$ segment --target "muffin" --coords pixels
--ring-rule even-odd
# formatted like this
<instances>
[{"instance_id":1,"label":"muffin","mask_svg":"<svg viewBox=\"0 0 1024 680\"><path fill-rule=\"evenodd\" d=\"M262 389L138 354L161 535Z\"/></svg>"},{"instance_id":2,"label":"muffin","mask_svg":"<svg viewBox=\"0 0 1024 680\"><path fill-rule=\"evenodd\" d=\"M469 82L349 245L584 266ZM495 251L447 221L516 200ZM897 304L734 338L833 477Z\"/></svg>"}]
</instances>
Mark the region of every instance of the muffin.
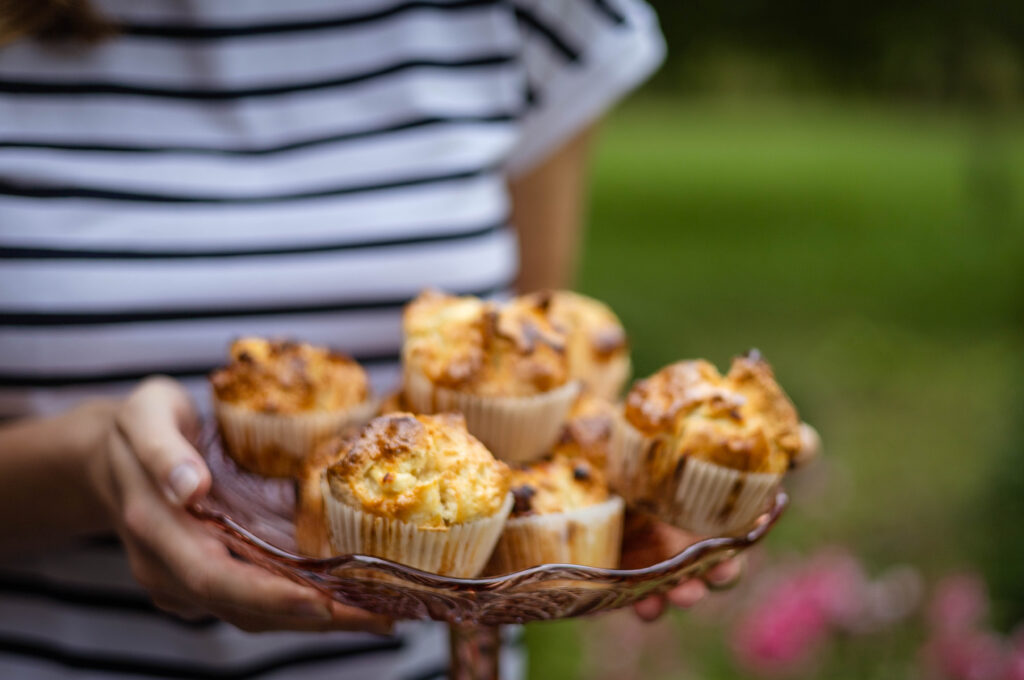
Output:
<instances>
[{"instance_id":1,"label":"muffin","mask_svg":"<svg viewBox=\"0 0 1024 680\"><path fill-rule=\"evenodd\" d=\"M273 477L295 476L301 469L303 459L314 451L317 446L350 425L364 423L373 413L366 373L354 360L325 348L290 341L244 338L234 341L230 348L230 365L211 374L214 409L227 450L234 460L250 471Z\"/></svg>"},{"instance_id":2,"label":"muffin","mask_svg":"<svg viewBox=\"0 0 1024 680\"><path fill-rule=\"evenodd\" d=\"M615 568L618 563L622 534L624 504L621 498L610 495L602 471L585 459L555 454L551 459L512 469L510 474L514 506L487 569L489 574L503 574L543 564L574 564L608 568Z\"/></svg>"},{"instance_id":3,"label":"muffin","mask_svg":"<svg viewBox=\"0 0 1024 680\"><path fill-rule=\"evenodd\" d=\"M322 476L323 498L331 545L335 554L364 554L386 558L430 572L457 577L476 577L487 562L513 504L506 466L495 460L488 450L467 431L463 417L457 414L419 415L396 413L375 418L346 446L338 461L328 467Z\"/></svg>"},{"instance_id":4,"label":"muffin","mask_svg":"<svg viewBox=\"0 0 1024 680\"><path fill-rule=\"evenodd\" d=\"M678 362L635 384L616 419L610 452L609 473L613 485L627 502L683 529L703 534L741 531L766 509L782 477L801 449L800 424L794 406L776 382L771 368L756 351L735 359L727 375L722 376L712 364L702 360Z\"/></svg>"},{"instance_id":5,"label":"muffin","mask_svg":"<svg viewBox=\"0 0 1024 680\"><path fill-rule=\"evenodd\" d=\"M550 295L550 314L555 323L563 327L568 336L567 351L570 377L580 381L585 389L606 400L614 400L618 398L630 375L631 366L626 333L619 319L607 305L597 300L574 292L562 290L537 295Z\"/></svg>"},{"instance_id":6,"label":"muffin","mask_svg":"<svg viewBox=\"0 0 1024 680\"><path fill-rule=\"evenodd\" d=\"M480 439L497 457L510 462L524 462L537 459L549 451L578 392L578 384L570 379L566 348L567 336L550 318L548 297L524 296L500 304L471 297L455 297L427 291L407 306L404 315L403 373L405 398L412 411L423 413L454 411L464 413L470 432Z\"/></svg>"},{"instance_id":7,"label":"muffin","mask_svg":"<svg viewBox=\"0 0 1024 680\"><path fill-rule=\"evenodd\" d=\"M616 412L616 405L585 390L573 403L553 451L557 455L563 455L570 458L584 458L604 473L606 469L608 452L611 441Z\"/></svg>"}]
</instances>

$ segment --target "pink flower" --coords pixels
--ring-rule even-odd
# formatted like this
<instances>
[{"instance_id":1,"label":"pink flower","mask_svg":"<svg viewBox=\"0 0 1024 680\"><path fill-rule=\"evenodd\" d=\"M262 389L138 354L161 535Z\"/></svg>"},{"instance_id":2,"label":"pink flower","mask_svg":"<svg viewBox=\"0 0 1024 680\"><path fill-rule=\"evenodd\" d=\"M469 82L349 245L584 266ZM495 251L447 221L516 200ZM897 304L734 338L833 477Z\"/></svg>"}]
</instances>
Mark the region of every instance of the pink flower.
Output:
<instances>
[{"instance_id":1,"label":"pink flower","mask_svg":"<svg viewBox=\"0 0 1024 680\"><path fill-rule=\"evenodd\" d=\"M935 670L943 677L952 680L1003 680L1006 667L1006 656L1002 638L992 633L984 632L963 632L955 635L945 636L938 636L928 643L925 652Z\"/></svg>"},{"instance_id":2,"label":"pink flower","mask_svg":"<svg viewBox=\"0 0 1024 680\"><path fill-rule=\"evenodd\" d=\"M986 616L988 608L987 588L981 578L974 574L959 574L945 578L938 584L928 612L928 623L937 634L943 637L966 632L975 628Z\"/></svg>"},{"instance_id":3,"label":"pink flower","mask_svg":"<svg viewBox=\"0 0 1024 680\"><path fill-rule=\"evenodd\" d=\"M1024 680L1024 629L1019 629L1014 634L1009 647L1004 675L1004 680Z\"/></svg>"},{"instance_id":4,"label":"pink flower","mask_svg":"<svg viewBox=\"0 0 1024 680\"><path fill-rule=\"evenodd\" d=\"M858 560L845 550L831 549L820 553L758 594L756 604L738 619L732 640L733 651L739 663L749 671L763 675L789 674L806 667L835 632L861 633L882 629L905 617L916 607L921 592L920 575L910 567L893 568L877 581L869 580Z\"/></svg>"},{"instance_id":5,"label":"pink flower","mask_svg":"<svg viewBox=\"0 0 1024 680\"><path fill-rule=\"evenodd\" d=\"M839 550L831 550L818 555L796 577L794 586L806 592L814 600L830 624L846 627L862 614L864 594L868 586L868 581L858 561L849 553Z\"/></svg>"},{"instance_id":6,"label":"pink flower","mask_svg":"<svg viewBox=\"0 0 1024 680\"><path fill-rule=\"evenodd\" d=\"M794 670L806 664L827 637L828 630L827 621L822 611L811 598L794 593L785 589L749 613L739 623L733 636L733 647L739 662L750 671L766 674L776 674Z\"/></svg>"}]
</instances>

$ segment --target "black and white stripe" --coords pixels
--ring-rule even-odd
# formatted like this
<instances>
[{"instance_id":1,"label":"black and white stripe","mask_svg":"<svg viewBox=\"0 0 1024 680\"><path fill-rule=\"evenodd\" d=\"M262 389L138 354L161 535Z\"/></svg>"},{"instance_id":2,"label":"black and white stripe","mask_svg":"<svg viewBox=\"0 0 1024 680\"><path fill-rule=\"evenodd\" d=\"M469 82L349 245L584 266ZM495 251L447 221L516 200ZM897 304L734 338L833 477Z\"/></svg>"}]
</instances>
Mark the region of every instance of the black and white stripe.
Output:
<instances>
[{"instance_id":1,"label":"black and white stripe","mask_svg":"<svg viewBox=\"0 0 1024 680\"><path fill-rule=\"evenodd\" d=\"M515 121L516 113L499 112L491 114L433 115L409 119L386 124L343 131L320 137L306 137L265 146L222 147L194 145L125 144L115 141L85 143L68 141L37 139L0 139L0 149L41 149L118 154L122 153L199 155L260 156L286 153L323 145L327 145L433 126L507 124Z\"/></svg>"},{"instance_id":2,"label":"black and white stripe","mask_svg":"<svg viewBox=\"0 0 1024 680\"><path fill-rule=\"evenodd\" d=\"M205 405L208 372L223 361L225 345L239 335L291 336L345 350L364 363L379 393L396 383L401 305L426 286L485 296L508 296L517 271L516 234L509 220L508 179L534 166L654 69L662 47L653 15L639 0L253 0L241 4L200 0L91 0L120 27L118 37L94 48L57 50L28 41L0 48L0 417L57 411L95 394L121 394L152 372L175 376ZM255 638L213 621L183 623L155 609L132 579L116 542L0 565L0 677L39 679L78 677L309 678L368 677L407 680L443 677L448 652L442 628L409 626L396 638L270 634ZM518 677L522 668L506 668L502 677Z\"/></svg>"},{"instance_id":3,"label":"black and white stripe","mask_svg":"<svg viewBox=\"0 0 1024 680\"><path fill-rule=\"evenodd\" d=\"M185 621L156 609L144 592L125 578L128 568L118 543L107 545L90 544L54 555L54 561L28 557L23 564L0 564L0 674L4 677L35 677L32 673L17 674L27 668L106 673L118 677L234 678L287 676L302 670L305 678L337 678L338 663L344 660L344 667L371 673L387 665L386 658L411 652L435 665L445 662L442 631L428 631L419 626L399 626L396 636L385 638L368 635L317 635L282 633L260 635L257 644L247 635L212 619Z\"/></svg>"}]
</instances>

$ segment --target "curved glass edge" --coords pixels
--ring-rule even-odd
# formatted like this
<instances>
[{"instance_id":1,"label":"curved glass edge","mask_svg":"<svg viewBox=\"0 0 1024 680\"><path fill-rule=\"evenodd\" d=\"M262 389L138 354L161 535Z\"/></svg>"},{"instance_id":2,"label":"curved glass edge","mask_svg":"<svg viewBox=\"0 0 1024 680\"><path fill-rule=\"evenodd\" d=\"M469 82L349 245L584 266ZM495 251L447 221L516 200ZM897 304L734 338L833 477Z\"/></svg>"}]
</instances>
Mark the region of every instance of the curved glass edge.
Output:
<instances>
[{"instance_id":1,"label":"curved glass edge","mask_svg":"<svg viewBox=\"0 0 1024 680\"><path fill-rule=\"evenodd\" d=\"M675 555L658 563L637 569L613 569L567 564L547 564L501 575L473 578L448 577L424 571L382 558L364 555L348 555L321 559L302 556L277 547L258 537L224 513L204 507L201 503L190 507L189 511L200 520L211 524L256 548L273 560L291 567L313 572L333 571L342 568L358 568L380 570L398 576L412 577L422 585L457 590L481 590L529 579L535 582L549 571L552 579L564 579L567 569L588 580L615 582L652 578L667 574L689 563L696 563L708 554L730 550L739 551L756 544L769 532L788 506L790 497L781 488L776 495L774 504L761 521L744 534L730 537L712 537L701 539Z\"/></svg>"}]
</instances>

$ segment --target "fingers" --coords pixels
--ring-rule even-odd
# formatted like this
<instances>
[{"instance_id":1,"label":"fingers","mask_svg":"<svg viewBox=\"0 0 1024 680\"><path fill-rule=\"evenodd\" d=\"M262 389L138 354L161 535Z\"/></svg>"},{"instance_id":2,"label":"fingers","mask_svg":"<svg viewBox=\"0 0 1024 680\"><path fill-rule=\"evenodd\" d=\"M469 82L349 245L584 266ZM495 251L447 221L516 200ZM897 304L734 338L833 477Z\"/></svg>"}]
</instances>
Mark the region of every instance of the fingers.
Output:
<instances>
[{"instance_id":1,"label":"fingers","mask_svg":"<svg viewBox=\"0 0 1024 680\"><path fill-rule=\"evenodd\" d=\"M331 615L324 598L314 591L232 558L221 544L207 534L198 522L181 510L174 509L152 497L137 491L126 499L124 523L131 542L144 546L150 557L143 553L142 564L151 567L151 571L135 575L152 590L177 590L189 600L201 603L207 610L214 611L220 606L246 611L255 615L329 620ZM147 484L141 471L136 471L134 485Z\"/></svg>"},{"instance_id":2,"label":"fingers","mask_svg":"<svg viewBox=\"0 0 1024 680\"><path fill-rule=\"evenodd\" d=\"M150 593L154 604L159 609L187 621L198 621L211 616L208 612L183 599L168 594Z\"/></svg>"},{"instance_id":3,"label":"fingers","mask_svg":"<svg viewBox=\"0 0 1024 680\"><path fill-rule=\"evenodd\" d=\"M703 582L698 579L690 579L675 587L667 593L667 598L670 603L677 607L687 609L692 607L705 597L707 593L707 588Z\"/></svg>"},{"instance_id":4,"label":"fingers","mask_svg":"<svg viewBox=\"0 0 1024 680\"><path fill-rule=\"evenodd\" d=\"M710 590L724 590L735 586L741 577L745 567L745 563L746 559L744 555L739 555L718 564L707 572L703 577L705 582Z\"/></svg>"},{"instance_id":5,"label":"fingers","mask_svg":"<svg viewBox=\"0 0 1024 680\"><path fill-rule=\"evenodd\" d=\"M114 487L115 518L130 557L135 578L149 591L158 607L185 617L213 615L248 631L281 630L321 631L328 630L362 630L386 634L391 622L381 616L336 604L317 591L238 560L182 507L208 491L210 481L208 469L185 435L196 426L194 412L183 390L173 380L156 378L147 381L123 404L110 438L108 456Z\"/></svg>"},{"instance_id":6,"label":"fingers","mask_svg":"<svg viewBox=\"0 0 1024 680\"><path fill-rule=\"evenodd\" d=\"M390 618L336 602L331 600L332 624L333 629L349 631L366 631L382 635L388 635L393 632L394 622Z\"/></svg>"},{"instance_id":7,"label":"fingers","mask_svg":"<svg viewBox=\"0 0 1024 680\"><path fill-rule=\"evenodd\" d=\"M145 546L134 544L129 549L133 570L149 591L156 607L185 619L193 620L214 616L248 632L258 632L275 630L316 631L340 630L347 631L365 631L383 635L388 634L392 626L391 621L383 617L321 598L313 591L297 586L302 595L312 595L312 600L299 600L292 610L277 611L263 607L254 607L249 603L232 599L230 594L217 596L217 586L211 588L212 599L197 601L178 576L161 561L158 555ZM230 569L239 582L250 583L254 576L258 579L284 580L228 557L231 564L214 567L221 569Z\"/></svg>"},{"instance_id":8,"label":"fingers","mask_svg":"<svg viewBox=\"0 0 1024 680\"><path fill-rule=\"evenodd\" d=\"M337 613L329 606L327 616L297 617L265 616L229 606L218 607L212 613L219 618L247 632L260 632L286 630L314 632L336 631L369 632L380 635L388 635L391 631L391 624L389 620L367 612L339 605L340 609Z\"/></svg>"},{"instance_id":9,"label":"fingers","mask_svg":"<svg viewBox=\"0 0 1024 680\"><path fill-rule=\"evenodd\" d=\"M660 617L664 611L665 607L665 600L664 596L652 596L638 602L633 605L635 612L639 618L645 621L650 622L654 621Z\"/></svg>"},{"instance_id":10,"label":"fingers","mask_svg":"<svg viewBox=\"0 0 1024 680\"><path fill-rule=\"evenodd\" d=\"M698 578L694 578L683 581L663 596L652 596L634 604L634 609L639 618L646 621L654 621L663 614L667 603L679 608L688 609L700 602L708 593L709 589L717 588L721 589L734 585L742 573L743 561L741 556L724 561L716 566L703 576L708 583Z\"/></svg>"},{"instance_id":11,"label":"fingers","mask_svg":"<svg viewBox=\"0 0 1024 680\"><path fill-rule=\"evenodd\" d=\"M157 604L178 613L191 614L198 608L246 630L367 630L384 633L389 625L386 619L347 608L337 610L325 596L316 591L232 558L225 547L206 532L199 522L179 508L173 508L160 500L123 438L111 451L122 492L121 532L129 552L135 577L157 600Z\"/></svg>"},{"instance_id":12,"label":"fingers","mask_svg":"<svg viewBox=\"0 0 1024 680\"><path fill-rule=\"evenodd\" d=\"M805 465L819 457L821 455L822 445L821 437L816 429L806 422L801 422L799 428L800 447L793 460L794 466L799 467Z\"/></svg>"},{"instance_id":13,"label":"fingers","mask_svg":"<svg viewBox=\"0 0 1024 680\"><path fill-rule=\"evenodd\" d=\"M153 483L173 505L183 506L203 496L209 488L210 475L202 458L186 438L185 433L196 428L197 418L185 391L172 380L158 377L146 380L126 401L117 418L118 428Z\"/></svg>"}]
</instances>

